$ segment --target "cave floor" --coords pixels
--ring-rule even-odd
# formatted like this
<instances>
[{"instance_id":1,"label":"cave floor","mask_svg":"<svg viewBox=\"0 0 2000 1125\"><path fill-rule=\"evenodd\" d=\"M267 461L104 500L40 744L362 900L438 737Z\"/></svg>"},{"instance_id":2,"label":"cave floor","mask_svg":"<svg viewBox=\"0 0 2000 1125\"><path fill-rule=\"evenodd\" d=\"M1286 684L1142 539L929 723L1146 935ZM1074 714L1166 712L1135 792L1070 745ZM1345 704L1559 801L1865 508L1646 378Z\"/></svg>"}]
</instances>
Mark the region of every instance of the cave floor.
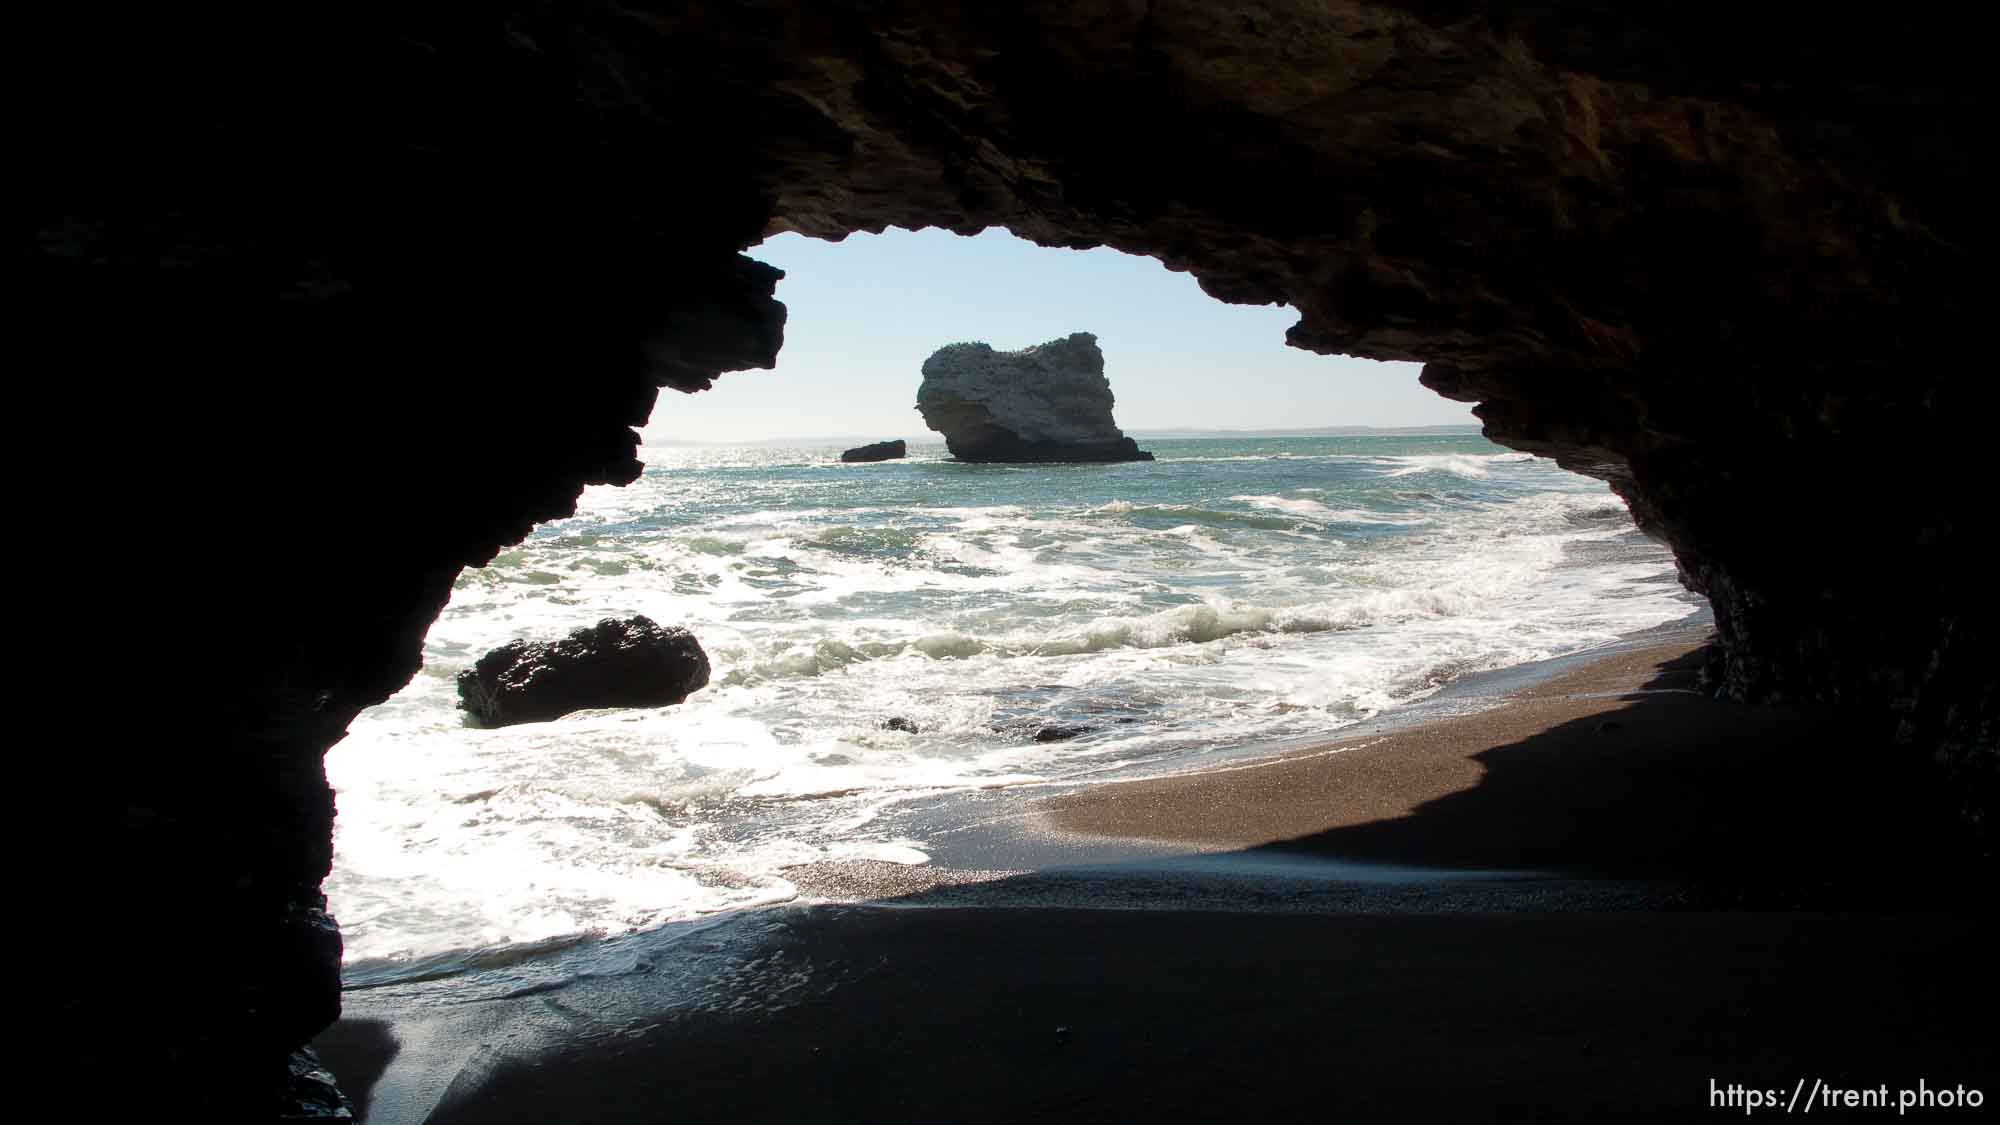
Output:
<instances>
[{"instance_id":1,"label":"cave floor","mask_svg":"<svg viewBox=\"0 0 2000 1125\"><path fill-rule=\"evenodd\" d=\"M1997 1069L1990 1016L2000 992L1980 858L1948 855L1950 822L1928 817L1914 779L1883 776L1857 744L1875 736L1823 711L1728 707L1690 689L1703 638L1678 635L1518 688L1505 708L1391 733L1349 753L1310 752L1230 771L1097 788L1015 817L1019 851L991 832L932 874L860 868L812 873L853 902L812 901L661 928L466 977L348 992L345 1017L317 1045L368 1121L389 1122L1304 1120L1678 1120L1744 1109L1741 1091L1982 1088ZM1096 862L1043 866L1053 840Z\"/></svg>"}]
</instances>

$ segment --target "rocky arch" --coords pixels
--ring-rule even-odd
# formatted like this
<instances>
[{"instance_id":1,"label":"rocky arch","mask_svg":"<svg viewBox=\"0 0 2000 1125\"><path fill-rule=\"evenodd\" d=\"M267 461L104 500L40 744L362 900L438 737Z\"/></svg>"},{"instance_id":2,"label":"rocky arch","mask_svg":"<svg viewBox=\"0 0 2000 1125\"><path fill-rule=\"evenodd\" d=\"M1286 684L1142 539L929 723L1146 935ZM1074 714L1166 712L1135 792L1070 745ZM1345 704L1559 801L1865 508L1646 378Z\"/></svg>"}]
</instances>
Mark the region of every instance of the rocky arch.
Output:
<instances>
[{"instance_id":1,"label":"rocky arch","mask_svg":"<svg viewBox=\"0 0 2000 1125\"><path fill-rule=\"evenodd\" d=\"M32 331L48 359L22 393L30 455L81 495L116 500L67 567L78 588L131 590L160 653L121 704L129 720L54 767L54 784L80 787L115 769L124 833L54 870L56 911L94 917L112 871L121 908L150 919L142 960L199 982L151 1062L182 1088L261 1098L337 1005L337 934L319 906L333 807L318 761L356 712L404 684L455 575L570 508L583 485L633 480L635 436L661 388L697 392L721 372L771 365L783 332L774 271L738 253L768 233L1003 226L1049 245L1109 245L1191 271L1221 301L1293 303L1296 347L1426 363L1425 383L1477 408L1492 438L1611 481L1715 604L1726 647L1716 683L1736 697L1838 699L1950 771L1973 818L1993 805L1992 618L1974 542L1988 475L1977 460L1991 383L1963 370L1973 338L1973 47L1915 7L1848 15L1698 4L1123 0L1015 5L883 1L680 3L543 0L473 10L424 2L387 14L260 18L174 12L159 23L46 27L37 43ZM119 974L66 1005L89 1067L125 1051L101 1018L147 1002L141 981ZM86 955L130 958L129 930L90 928ZM98 641L62 630L50 660L102 660ZM73 419L90 419L93 452L76 453ZM160 753L163 726L187 749Z\"/></svg>"}]
</instances>

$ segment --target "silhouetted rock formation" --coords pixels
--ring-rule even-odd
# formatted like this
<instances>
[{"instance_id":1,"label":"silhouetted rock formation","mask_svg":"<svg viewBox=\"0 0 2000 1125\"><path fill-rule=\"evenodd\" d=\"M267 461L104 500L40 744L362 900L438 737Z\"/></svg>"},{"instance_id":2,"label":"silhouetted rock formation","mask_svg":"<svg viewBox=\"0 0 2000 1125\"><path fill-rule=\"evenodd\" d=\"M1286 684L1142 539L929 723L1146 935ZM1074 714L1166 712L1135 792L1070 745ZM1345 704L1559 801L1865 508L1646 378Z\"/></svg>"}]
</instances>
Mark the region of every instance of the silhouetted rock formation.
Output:
<instances>
[{"instance_id":1,"label":"silhouetted rock formation","mask_svg":"<svg viewBox=\"0 0 2000 1125\"><path fill-rule=\"evenodd\" d=\"M886 460L903 458L907 456L906 442L900 438L848 449L841 454L840 461L848 463L878 462Z\"/></svg>"},{"instance_id":2,"label":"silhouetted rock formation","mask_svg":"<svg viewBox=\"0 0 2000 1125\"><path fill-rule=\"evenodd\" d=\"M51 483L20 502L70 535L61 574L83 592L27 605L46 618L145 576L133 626L174 646L119 702L138 724L51 759L48 792L97 792L113 776L125 838L80 839L55 871L46 917L100 918L111 885L122 917L187 919L149 928L145 961L192 981L143 1059L127 1049L150 998L109 970L42 1032L96 1080L197 1092L211 1118L240 1119L283 1098L289 1054L338 1011L339 945L322 907L335 805L319 761L357 713L407 683L457 574L573 508L581 488L636 478L638 434L662 387L698 391L720 372L773 365L785 321L774 270L738 253L781 230L831 238L888 227L1006 228L1047 245L1151 253L1225 302L1291 304L1295 347L1427 363L1425 382L1478 408L1491 438L1610 481L1716 605L1730 695L1840 701L1946 769L1974 817L1996 804L1995 614L1987 538L1994 382L1985 376L1986 43L1931 7L1650 4L1291 3L975 5L812 3L446 5L414 0L388 21L273 9L248 23L224 8L101 15L91 6L43 6L23 82L39 108L26 124L29 371L15 390L16 458ZM29 620L47 669L99 666L101 631ZM255 552L256 565L219 566L214 550L132 550L188 542L193 513ZM73 932L75 964L132 965L128 926ZM54 704L101 714L101 684L77 676ZM131 492L137 465L146 489L110 519L75 519ZM202 752L159 754L163 723Z\"/></svg>"},{"instance_id":3,"label":"silhouetted rock formation","mask_svg":"<svg viewBox=\"0 0 2000 1125\"><path fill-rule=\"evenodd\" d=\"M959 343L940 348L925 361L916 405L928 427L943 434L949 451L958 460L980 462L1104 462L1154 459L1123 434L1113 420L1114 397L1103 371L1105 361L1093 334L1081 332L1016 352L1000 352L983 343Z\"/></svg>"},{"instance_id":4,"label":"silhouetted rock formation","mask_svg":"<svg viewBox=\"0 0 2000 1125\"><path fill-rule=\"evenodd\" d=\"M291 1054L287 1062L289 1080L288 1099L291 1104L291 1114L285 1120L353 1121L356 1116L354 1106L337 1085L337 1077L330 1071L311 1047L303 1047Z\"/></svg>"},{"instance_id":5,"label":"silhouetted rock formation","mask_svg":"<svg viewBox=\"0 0 2000 1125\"><path fill-rule=\"evenodd\" d=\"M543 721L586 708L655 707L677 704L708 683L710 668L705 652L688 629L660 626L641 615L620 619L608 618L553 642L513 641L487 653L457 677L460 705L482 726L496 726Z\"/></svg>"}]
</instances>

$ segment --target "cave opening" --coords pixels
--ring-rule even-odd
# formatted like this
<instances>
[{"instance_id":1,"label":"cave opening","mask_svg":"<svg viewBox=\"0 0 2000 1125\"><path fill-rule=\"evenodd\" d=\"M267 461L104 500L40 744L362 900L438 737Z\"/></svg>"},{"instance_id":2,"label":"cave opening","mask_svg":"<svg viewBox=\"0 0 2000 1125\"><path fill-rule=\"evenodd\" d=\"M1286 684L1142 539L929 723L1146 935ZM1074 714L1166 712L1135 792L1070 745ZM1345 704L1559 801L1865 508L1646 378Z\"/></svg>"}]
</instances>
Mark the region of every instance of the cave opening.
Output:
<instances>
[{"instance_id":1,"label":"cave opening","mask_svg":"<svg viewBox=\"0 0 2000 1125\"><path fill-rule=\"evenodd\" d=\"M792 898L837 863L924 864L954 795L1007 788L1037 793L1270 751L1411 705L1466 677L1563 654L1687 617L1695 609L1663 546L1645 539L1605 485L1484 440L1468 410L1418 385L1414 366L1315 355L1282 346L1291 309L1223 304L1149 257L1040 247L997 230L977 237L894 230L833 243L782 234L750 252L785 271L786 341L773 370L727 373L701 394L662 396L641 436L639 480L585 488L574 515L544 523L483 566L463 570L424 643L424 666L404 689L359 716L325 761L339 804L329 906L342 925L351 988L460 971L507 947L525 951ZM1102 345L1118 423L1160 458L1155 463L978 465L956 462L912 406L926 356L941 345L991 337L1005 350L1090 329ZM514 639L550 640L600 619L636 614L694 631L713 667L709 687L665 710L598 709L500 730L467 726L454 681L480 655ZM876 466L839 463L842 445L907 438L911 456Z\"/></svg>"}]
</instances>

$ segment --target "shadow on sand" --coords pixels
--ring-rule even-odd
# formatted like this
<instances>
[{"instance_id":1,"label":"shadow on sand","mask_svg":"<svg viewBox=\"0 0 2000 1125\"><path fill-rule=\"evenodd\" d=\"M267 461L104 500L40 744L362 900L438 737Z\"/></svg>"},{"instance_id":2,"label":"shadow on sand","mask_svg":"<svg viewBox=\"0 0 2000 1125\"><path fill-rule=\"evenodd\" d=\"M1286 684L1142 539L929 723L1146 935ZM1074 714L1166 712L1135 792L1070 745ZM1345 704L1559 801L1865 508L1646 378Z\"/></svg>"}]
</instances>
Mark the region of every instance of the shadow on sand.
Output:
<instances>
[{"instance_id":1,"label":"shadow on sand","mask_svg":"<svg viewBox=\"0 0 2000 1125\"><path fill-rule=\"evenodd\" d=\"M1619 693L1617 709L1555 725L1472 757L1484 770L1476 785L1422 803L1409 815L1338 827L1263 845L1266 850L1458 869L1534 869L1589 876L1667 879L1684 884L1693 901L1766 907L1819 906L1832 909L1937 908L1992 866L1975 836L1949 812L1952 804L1925 763L1889 746L1889 732L1830 707L1731 706L1696 691L1696 677L1710 650L1698 649L1660 665L1639 690Z\"/></svg>"},{"instance_id":2,"label":"shadow on sand","mask_svg":"<svg viewBox=\"0 0 2000 1125\"><path fill-rule=\"evenodd\" d=\"M452 1088L432 1122L854 1122L1690 1120L1744 1109L1716 1102L1732 1085L1790 1093L1801 1079L1847 1088L1979 1084L1995 1073L1996 929L1983 906L1988 869L1933 807L1920 773L1887 767L1878 737L1830 712L1723 706L1690 690L1698 652L1665 665L1612 709L1479 753L1480 780L1392 819L1338 825L1245 851L1477 869L1526 868L1680 880L1690 891L1673 909L1646 912L1280 913L1006 907L1010 880L866 905L790 909L769 958L831 982L810 999L743 1012L660 1010L642 1036L562 1046L504 1060ZM321 1046L352 1095L372 1082L366 1057Z\"/></svg>"}]
</instances>

